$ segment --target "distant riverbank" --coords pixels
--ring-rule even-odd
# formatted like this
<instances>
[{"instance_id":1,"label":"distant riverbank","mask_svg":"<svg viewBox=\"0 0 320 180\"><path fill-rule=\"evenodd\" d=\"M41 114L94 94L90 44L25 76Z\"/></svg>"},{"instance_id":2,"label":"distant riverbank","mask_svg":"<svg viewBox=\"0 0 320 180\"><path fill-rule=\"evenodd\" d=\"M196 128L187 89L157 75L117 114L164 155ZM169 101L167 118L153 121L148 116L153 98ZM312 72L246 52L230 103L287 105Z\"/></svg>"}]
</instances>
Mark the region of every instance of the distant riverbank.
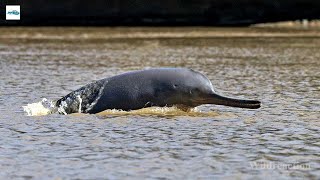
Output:
<instances>
[{"instance_id":1,"label":"distant riverbank","mask_svg":"<svg viewBox=\"0 0 320 180\"><path fill-rule=\"evenodd\" d=\"M98 41L117 39L155 39L159 38L163 39L172 38L214 38L237 37L241 38L246 37L302 37L320 37L320 29L312 26L303 27L300 25L292 26L288 23L279 24L273 23L275 24L262 24L246 28L224 28L202 27L149 27L145 28L141 27L66 27L4 27L0 28L0 41L15 41L21 39L56 41L75 41L84 40L93 41L100 40Z\"/></svg>"}]
</instances>

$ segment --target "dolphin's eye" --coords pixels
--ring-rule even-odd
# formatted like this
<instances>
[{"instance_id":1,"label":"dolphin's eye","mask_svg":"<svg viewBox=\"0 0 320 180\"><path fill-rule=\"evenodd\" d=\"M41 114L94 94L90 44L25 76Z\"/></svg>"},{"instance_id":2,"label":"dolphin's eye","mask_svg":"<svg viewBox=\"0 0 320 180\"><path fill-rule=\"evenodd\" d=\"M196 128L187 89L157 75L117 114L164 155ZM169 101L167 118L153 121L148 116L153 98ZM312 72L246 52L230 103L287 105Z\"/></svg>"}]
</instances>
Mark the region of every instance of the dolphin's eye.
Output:
<instances>
[{"instance_id":1,"label":"dolphin's eye","mask_svg":"<svg viewBox=\"0 0 320 180\"><path fill-rule=\"evenodd\" d=\"M173 84L173 87L176 88L179 86L177 84Z\"/></svg>"}]
</instances>

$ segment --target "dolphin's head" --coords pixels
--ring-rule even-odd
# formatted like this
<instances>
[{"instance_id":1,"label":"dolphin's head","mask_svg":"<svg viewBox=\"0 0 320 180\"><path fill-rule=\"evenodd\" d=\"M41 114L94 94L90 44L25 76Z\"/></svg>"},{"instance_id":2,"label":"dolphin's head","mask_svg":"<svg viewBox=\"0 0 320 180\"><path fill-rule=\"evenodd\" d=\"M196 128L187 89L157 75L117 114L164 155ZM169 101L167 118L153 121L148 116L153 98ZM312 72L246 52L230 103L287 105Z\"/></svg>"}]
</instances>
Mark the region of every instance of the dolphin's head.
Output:
<instances>
[{"instance_id":1,"label":"dolphin's head","mask_svg":"<svg viewBox=\"0 0 320 180\"><path fill-rule=\"evenodd\" d=\"M247 100L235 99L221 96L215 93L214 89L210 80L204 75L198 72L192 70L188 70L191 72L186 73L184 78L180 78L174 82L173 81L172 88L176 91L175 96L179 98L178 102L179 101L183 101L187 105L193 107L204 104L212 104L229 106L234 107L246 108L255 109L260 108L260 102L256 100Z\"/></svg>"}]
</instances>

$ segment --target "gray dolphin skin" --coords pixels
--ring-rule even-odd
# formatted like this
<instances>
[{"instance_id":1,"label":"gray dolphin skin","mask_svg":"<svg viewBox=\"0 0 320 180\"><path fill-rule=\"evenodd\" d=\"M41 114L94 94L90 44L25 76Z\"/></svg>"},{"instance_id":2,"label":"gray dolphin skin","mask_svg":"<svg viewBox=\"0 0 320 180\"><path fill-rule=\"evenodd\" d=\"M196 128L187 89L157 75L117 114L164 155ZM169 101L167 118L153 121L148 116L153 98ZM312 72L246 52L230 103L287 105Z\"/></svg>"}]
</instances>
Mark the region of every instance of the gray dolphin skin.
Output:
<instances>
[{"instance_id":1,"label":"gray dolphin skin","mask_svg":"<svg viewBox=\"0 0 320 180\"><path fill-rule=\"evenodd\" d=\"M89 84L74 91L57 101L56 106L61 114L82 113L97 113L109 109L117 109L126 111L140 109L146 107L157 106L161 107L168 106L181 105L185 107L195 107L204 104L213 104L244 108L255 109L260 108L260 102L255 100L243 100L224 97L216 94L210 81L205 75L190 69L184 68L157 68L151 69L130 72L103 79Z\"/></svg>"}]
</instances>

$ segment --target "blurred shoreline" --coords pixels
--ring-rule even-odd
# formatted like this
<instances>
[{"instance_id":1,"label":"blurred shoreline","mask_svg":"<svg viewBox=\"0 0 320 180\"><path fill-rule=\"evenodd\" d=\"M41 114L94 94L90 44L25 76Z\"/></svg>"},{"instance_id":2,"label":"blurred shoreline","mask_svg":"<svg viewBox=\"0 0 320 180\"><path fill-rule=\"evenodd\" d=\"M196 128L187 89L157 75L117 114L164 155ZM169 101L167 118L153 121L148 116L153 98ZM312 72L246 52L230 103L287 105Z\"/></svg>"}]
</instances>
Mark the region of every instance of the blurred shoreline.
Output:
<instances>
[{"instance_id":1,"label":"blurred shoreline","mask_svg":"<svg viewBox=\"0 0 320 180\"><path fill-rule=\"evenodd\" d=\"M168 38L221 38L236 37L240 38L245 37L259 38L268 37L320 37L320 25L319 20L315 22L308 23L302 22L288 22L259 24L248 27L235 27L231 28L219 27L162 27L52 27L54 26L46 27L0 27L0 40L15 40L23 39L36 40L54 40L65 41L88 40L99 40L122 39L145 39Z\"/></svg>"},{"instance_id":2,"label":"blurred shoreline","mask_svg":"<svg viewBox=\"0 0 320 180\"><path fill-rule=\"evenodd\" d=\"M309 19L319 19L320 15L319 11L320 5L320 1L310 0L283 0L279 1L261 0L240 0L236 1L232 0L202 0L192 1L170 0L155 1L141 0L98 0L94 1L76 0L63 1L51 0L30 0L24 1L9 2L21 6L21 18L19 21L5 20L4 16L0 20L0 25L22 26L49 26L53 25L72 26L165 26L216 26L231 27L233 26L244 27L259 23L287 21ZM4 1L0 3L0 7L4 7L9 4Z\"/></svg>"}]
</instances>

